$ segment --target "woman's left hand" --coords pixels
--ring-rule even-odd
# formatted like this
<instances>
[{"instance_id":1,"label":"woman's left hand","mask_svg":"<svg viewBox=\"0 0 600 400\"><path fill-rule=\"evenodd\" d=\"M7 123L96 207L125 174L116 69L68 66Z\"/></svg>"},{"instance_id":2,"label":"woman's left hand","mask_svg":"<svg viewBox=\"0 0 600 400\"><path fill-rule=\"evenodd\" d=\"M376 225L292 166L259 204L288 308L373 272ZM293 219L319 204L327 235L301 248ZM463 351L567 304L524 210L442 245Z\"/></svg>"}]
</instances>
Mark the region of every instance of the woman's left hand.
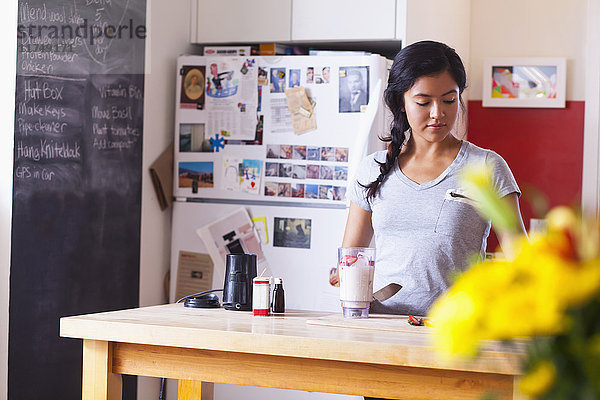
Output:
<instances>
[{"instance_id":1,"label":"woman's left hand","mask_svg":"<svg viewBox=\"0 0 600 400\"><path fill-rule=\"evenodd\" d=\"M330 285L334 286L339 287L339 278L338 271L337 267L334 267L330 269L329 276L329 281Z\"/></svg>"}]
</instances>

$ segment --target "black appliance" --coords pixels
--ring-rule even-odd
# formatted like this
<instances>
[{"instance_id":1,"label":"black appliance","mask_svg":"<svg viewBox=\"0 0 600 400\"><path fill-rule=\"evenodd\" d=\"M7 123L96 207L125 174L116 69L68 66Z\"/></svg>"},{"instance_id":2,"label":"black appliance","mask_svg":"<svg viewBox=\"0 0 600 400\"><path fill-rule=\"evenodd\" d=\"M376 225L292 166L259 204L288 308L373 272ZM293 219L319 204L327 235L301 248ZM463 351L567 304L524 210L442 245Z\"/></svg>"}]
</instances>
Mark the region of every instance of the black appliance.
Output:
<instances>
[{"instance_id":1,"label":"black appliance","mask_svg":"<svg viewBox=\"0 0 600 400\"><path fill-rule=\"evenodd\" d=\"M228 254L226 257L226 265L223 298L223 307L228 310L236 310L247 311L252 310L252 294L253 280L257 275L257 258L256 254Z\"/></svg>"}]
</instances>

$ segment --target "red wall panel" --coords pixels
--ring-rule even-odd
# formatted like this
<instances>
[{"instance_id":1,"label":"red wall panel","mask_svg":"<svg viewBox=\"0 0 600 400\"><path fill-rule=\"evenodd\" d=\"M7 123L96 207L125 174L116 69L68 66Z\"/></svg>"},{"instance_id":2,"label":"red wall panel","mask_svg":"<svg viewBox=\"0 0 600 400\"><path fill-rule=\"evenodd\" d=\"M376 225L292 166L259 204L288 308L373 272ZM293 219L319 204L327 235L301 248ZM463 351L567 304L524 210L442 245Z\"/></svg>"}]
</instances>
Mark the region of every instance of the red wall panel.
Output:
<instances>
[{"instance_id":1,"label":"red wall panel","mask_svg":"<svg viewBox=\"0 0 600 400\"><path fill-rule=\"evenodd\" d=\"M496 151L507 161L523 193L520 204L526 229L529 225L529 218L538 217L534 203L536 199L535 188L544 194L550 207L562 204L580 207L583 154L584 120L584 101L566 101L566 108L560 109L504 108L483 107L480 100L468 101L468 140L478 146ZM488 250L493 250L497 242L492 237L488 243Z\"/></svg>"}]
</instances>

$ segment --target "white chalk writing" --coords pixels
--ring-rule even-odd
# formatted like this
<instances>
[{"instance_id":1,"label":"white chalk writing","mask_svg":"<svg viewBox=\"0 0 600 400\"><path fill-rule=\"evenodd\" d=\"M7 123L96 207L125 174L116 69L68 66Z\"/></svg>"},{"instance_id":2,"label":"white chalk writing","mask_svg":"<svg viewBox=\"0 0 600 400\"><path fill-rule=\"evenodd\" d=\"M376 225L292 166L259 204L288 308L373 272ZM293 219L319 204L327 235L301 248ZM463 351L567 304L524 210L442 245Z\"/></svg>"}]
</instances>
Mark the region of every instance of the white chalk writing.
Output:
<instances>
[{"instance_id":1,"label":"white chalk writing","mask_svg":"<svg viewBox=\"0 0 600 400\"><path fill-rule=\"evenodd\" d=\"M16 148L16 159L29 159L34 161L60 159L68 160L81 159L80 145L77 140L73 143L65 142L60 143L53 140L42 139L36 144L29 145L22 142L24 141L18 141Z\"/></svg>"}]
</instances>

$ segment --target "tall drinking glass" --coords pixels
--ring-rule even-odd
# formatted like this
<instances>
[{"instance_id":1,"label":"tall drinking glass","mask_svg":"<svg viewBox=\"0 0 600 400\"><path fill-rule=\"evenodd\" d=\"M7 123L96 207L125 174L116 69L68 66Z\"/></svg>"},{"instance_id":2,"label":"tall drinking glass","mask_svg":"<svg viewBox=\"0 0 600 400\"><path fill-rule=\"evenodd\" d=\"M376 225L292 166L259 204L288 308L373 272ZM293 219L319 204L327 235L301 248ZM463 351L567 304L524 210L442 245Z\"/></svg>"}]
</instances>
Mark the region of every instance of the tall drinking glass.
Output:
<instances>
[{"instance_id":1,"label":"tall drinking glass","mask_svg":"<svg viewBox=\"0 0 600 400\"><path fill-rule=\"evenodd\" d=\"M340 284L340 298L344 318L368 318L370 304L373 298L373 279L375 263L375 248L357 247L350 247L344 248L338 248L338 269Z\"/></svg>"}]
</instances>

